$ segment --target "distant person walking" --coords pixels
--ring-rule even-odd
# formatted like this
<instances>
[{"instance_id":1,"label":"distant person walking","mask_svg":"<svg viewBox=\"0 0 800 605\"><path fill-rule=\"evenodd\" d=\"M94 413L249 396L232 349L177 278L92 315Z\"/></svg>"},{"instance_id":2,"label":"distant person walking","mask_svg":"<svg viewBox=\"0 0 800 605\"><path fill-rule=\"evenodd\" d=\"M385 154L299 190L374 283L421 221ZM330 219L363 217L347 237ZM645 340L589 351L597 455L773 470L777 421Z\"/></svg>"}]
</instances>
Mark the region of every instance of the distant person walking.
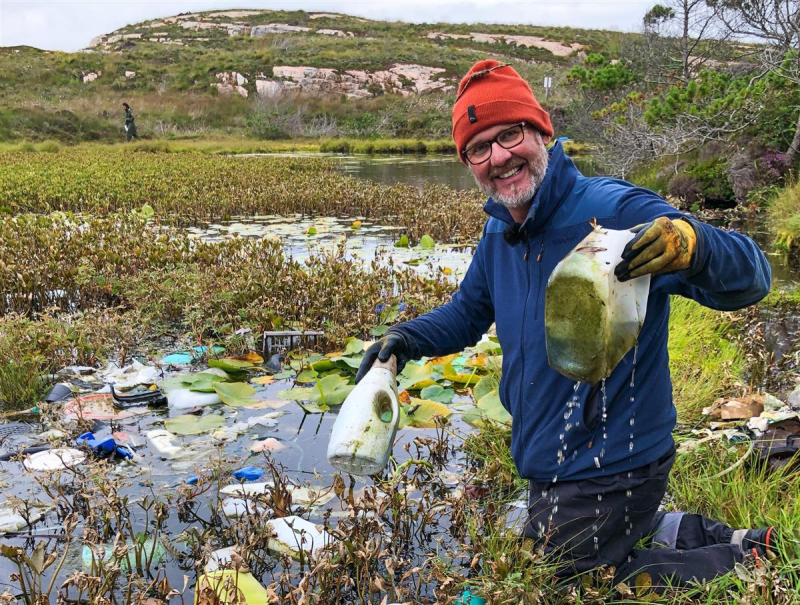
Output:
<instances>
[{"instance_id":1,"label":"distant person walking","mask_svg":"<svg viewBox=\"0 0 800 605\"><path fill-rule=\"evenodd\" d=\"M126 133L126 142L129 142L133 138L139 139L139 137L136 129L135 120L131 107L126 103L122 104L125 109L125 120L124 125Z\"/></svg>"}]
</instances>

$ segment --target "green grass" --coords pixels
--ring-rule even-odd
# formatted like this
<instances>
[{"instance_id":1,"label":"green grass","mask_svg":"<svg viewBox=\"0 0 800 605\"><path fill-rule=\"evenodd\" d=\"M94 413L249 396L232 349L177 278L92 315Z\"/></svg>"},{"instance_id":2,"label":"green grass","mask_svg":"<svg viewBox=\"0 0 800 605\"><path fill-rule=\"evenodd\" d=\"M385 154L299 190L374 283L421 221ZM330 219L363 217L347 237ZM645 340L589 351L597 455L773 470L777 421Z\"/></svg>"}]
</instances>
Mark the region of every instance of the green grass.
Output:
<instances>
[{"instance_id":1,"label":"green grass","mask_svg":"<svg viewBox=\"0 0 800 605\"><path fill-rule=\"evenodd\" d=\"M673 384L673 395L680 422L694 422L700 417L702 408L711 405L715 399L730 391L741 380L745 367L744 352L731 340L733 324L731 316L708 309L688 299L673 296L671 303L669 346L670 368Z\"/></svg>"},{"instance_id":2,"label":"green grass","mask_svg":"<svg viewBox=\"0 0 800 605\"><path fill-rule=\"evenodd\" d=\"M790 184L771 200L767 209L767 218L769 226L775 235L778 246L790 251L796 251L800 242L798 238L800 234L800 184Z\"/></svg>"}]
</instances>

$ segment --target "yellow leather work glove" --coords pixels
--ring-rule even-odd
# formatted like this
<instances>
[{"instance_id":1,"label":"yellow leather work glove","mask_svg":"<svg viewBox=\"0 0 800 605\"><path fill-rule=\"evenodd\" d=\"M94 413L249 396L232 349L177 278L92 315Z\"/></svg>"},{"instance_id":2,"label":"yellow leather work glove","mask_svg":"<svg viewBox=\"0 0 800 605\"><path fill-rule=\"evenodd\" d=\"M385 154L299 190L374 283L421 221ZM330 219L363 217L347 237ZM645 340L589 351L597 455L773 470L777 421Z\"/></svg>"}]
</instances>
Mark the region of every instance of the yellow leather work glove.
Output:
<instances>
[{"instance_id":1,"label":"yellow leather work glove","mask_svg":"<svg viewBox=\"0 0 800 605\"><path fill-rule=\"evenodd\" d=\"M683 219L672 220L666 217L660 217L649 223L630 229L637 234L626 246L622 253L622 261L615 267L615 274L620 281L624 281L648 274L659 274L675 272L686 269L690 266L696 245L696 235L691 225Z\"/></svg>"}]
</instances>

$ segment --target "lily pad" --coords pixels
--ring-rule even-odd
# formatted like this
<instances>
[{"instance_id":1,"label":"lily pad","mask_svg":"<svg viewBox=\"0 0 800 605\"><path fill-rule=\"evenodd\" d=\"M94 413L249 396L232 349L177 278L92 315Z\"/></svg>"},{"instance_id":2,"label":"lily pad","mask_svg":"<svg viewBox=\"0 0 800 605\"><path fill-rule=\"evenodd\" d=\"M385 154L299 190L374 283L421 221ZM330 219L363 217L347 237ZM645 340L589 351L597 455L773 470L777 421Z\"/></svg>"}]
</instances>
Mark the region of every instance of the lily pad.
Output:
<instances>
[{"instance_id":1,"label":"lily pad","mask_svg":"<svg viewBox=\"0 0 800 605\"><path fill-rule=\"evenodd\" d=\"M498 381L492 376L484 376L473 388L473 397L476 402L488 394L493 390L498 390Z\"/></svg>"},{"instance_id":2,"label":"lily pad","mask_svg":"<svg viewBox=\"0 0 800 605\"><path fill-rule=\"evenodd\" d=\"M399 386L399 390L417 390L435 384L431 379L433 367L429 362L421 365L413 363L408 363L403 370L398 376Z\"/></svg>"},{"instance_id":3,"label":"lily pad","mask_svg":"<svg viewBox=\"0 0 800 605\"><path fill-rule=\"evenodd\" d=\"M402 235L398 241L394 244L395 247L399 247L408 248L409 246L409 240L407 236L406 235Z\"/></svg>"},{"instance_id":4,"label":"lily pad","mask_svg":"<svg viewBox=\"0 0 800 605\"><path fill-rule=\"evenodd\" d=\"M494 423L507 426L511 426L512 418L502 405L500 400L498 391L494 389L477 401L476 408L464 414L463 419L474 426L481 426L486 423Z\"/></svg>"},{"instance_id":5,"label":"lily pad","mask_svg":"<svg viewBox=\"0 0 800 605\"><path fill-rule=\"evenodd\" d=\"M373 336L381 336L385 334L389 328L390 327L386 325L382 325L374 328L369 332Z\"/></svg>"},{"instance_id":6,"label":"lily pad","mask_svg":"<svg viewBox=\"0 0 800 605\"><path fill-rule=\"evenodd\" d=\"M437 416L446 417L452 414L452 411L446 406L438 402L424 399L411 398L411 403L402 405L401 416L399 426L401 428L410 426L416 428L435 428L437 423L433 420Z\"/></svg>"},{"instance_id":7,"label":"lily pad","mask_svg":"<svg viewBox=\"0 0 800 605\"><path fill-rule=\"evenodd\" d=\"M291 370L287 370L274 374L273 376L275 380L280 380L292 378L296 376L296 371L289 369Z\"/></svg>"},{"instance_id":8,"label":"lily pad","mask_svg":"<svg viewBox=\"0 0 800 605\"><path fill-rule=\"evenodd\" d=\"M245 361L254 364L260 364L264 362L263 357L253 352L246 353L225 358L227 360Z\"/></svg>"},{"instance_id":9,"label":"lily pad","mask_svg":"<svg viewBox=\"0 0 800 605\"><path fill-rule=\"evenodd\" d=\"M449 388L445 388L439 385L432 385L421 390L420 395L423 400L429 400L444 404L448 404L452 401L455 394L454 390Z\"/></svg>"},{"instance_id":10,"label":"lily pad","mask_svg":"<svg viewBox=\"0 0 800 605\"><path fill-rule=\"evenodd\" d=\"M310 387L289 389L278 392L277 396L285 399L297 401L311 401L319 405L319 411L325 411L329 406L341 405L349 394L353 389L355 385L348 384L348 379L337 374L333 374L319 379L315 385Z\"/></svg>"},{"instance_id":11,"label":"lily pad","mask_svg":"<svg viewBox=\"0 0 800 605\"><path fill-rule=\"evenodd\" d=\"M249 405L253 403L253 397L256 392L249 384L240 382L231 383L223 382L212 383L214 390L223 402L227 405L235 407L240 407Z\"/></svg>"},{"instance_id":12,"label":"lily pad","mask_svg":"<svg viewBox=\"0 0 800 605\"><path fill-rule=\"evenodd\" d=\"M251 368L255 365L252 362L230 358L225 358L223 359L213 359L209 360L209 366L212 368L219 368L235 376L240 375L247 369Z\"/></svg>"},{"instance_id":13,"label":"lily pad","mask_svg":"<svg viewBox=\"0 0 800 605\"><path fill-rule=\"evenodd\" d=\"M210 431L221 427L225 425L226 421L222 415L212 414L200 417L190 414L185 414L170 419L165 422L165 426L167 430L175 434L182 435L195 435Z\"/></svg>"},{"instance_id":14,"label":"lily pad","mask_svg":"<svg viewBox=\"0 0 800 605\"><path fill-rule=\"evenodd\" d=\"M482 377L475 372L468 373L460 373L455 370L451 362L443 366L443 376L444 378L453 382L465 385L476 384Z\"/></svg>"},{"instance_id":15,"label":"lily pad","mask_svg":"<svg viewBox=\"0 0 800 605\"><path fill-rule=\"evenodd\" d=\"M210 374L206 374L201 377L193 381L189 387L189 390L197 392L214 392L213 384L216 382L224 382L226 379L222 377Z\"/></svg>"},{"instance_id":16,"label":"lily pad","mask_svg":"<svg viewBox=\"0 0 800 605\"><path fill-rule=\"evenodd\" d=\"M435 248L435 243L434 239L430 236L426 234L427 235L423 235L420 241L420 248L427 250L431 250Z\"/></svg>"},{"instance_id":17,"label":"lily pad","mask_svg":"<svg viewBox=\"0 0 800 605\"><path fill-rule=\"evenodd\" d=\"M344 356L358 354L364 351L364 341L356 338L352 338L347 341L344 352Z\"/></svg>"}]
</instances>

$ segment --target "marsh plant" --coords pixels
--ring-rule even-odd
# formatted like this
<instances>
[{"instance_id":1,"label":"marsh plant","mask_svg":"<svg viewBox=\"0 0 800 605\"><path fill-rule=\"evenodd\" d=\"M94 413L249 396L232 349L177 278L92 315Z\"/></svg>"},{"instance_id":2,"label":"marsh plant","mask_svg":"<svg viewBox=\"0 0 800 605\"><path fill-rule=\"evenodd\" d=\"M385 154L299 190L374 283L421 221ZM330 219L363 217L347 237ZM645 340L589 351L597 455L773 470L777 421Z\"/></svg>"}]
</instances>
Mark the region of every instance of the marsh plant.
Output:
<instances>
[{"instance_id":1,"label":"marsh plant","mask_svg":"<svg viewBox=\"0 0 800 605\"><path fill-rule=\"evenodd\" d=\"M194 154L107 152L84 150L67 150L57 154L0 153L0 208L11 214L26 213L47 214L55 211L81 213L97 217L140 209L145 204L151 205L160 220L184 225L238 215L293 215L357 216L402 227L415 243L426 233L442 243L473 242L480 233L483 221L483 197L477 192L458 192L444 186L429 185L421 192L409 185L387 186L342 175L335 170L335 162L325 159L257 157L231 157ZM102 247L102 238L95 243Z\"/></svg>"}]
</instances>

